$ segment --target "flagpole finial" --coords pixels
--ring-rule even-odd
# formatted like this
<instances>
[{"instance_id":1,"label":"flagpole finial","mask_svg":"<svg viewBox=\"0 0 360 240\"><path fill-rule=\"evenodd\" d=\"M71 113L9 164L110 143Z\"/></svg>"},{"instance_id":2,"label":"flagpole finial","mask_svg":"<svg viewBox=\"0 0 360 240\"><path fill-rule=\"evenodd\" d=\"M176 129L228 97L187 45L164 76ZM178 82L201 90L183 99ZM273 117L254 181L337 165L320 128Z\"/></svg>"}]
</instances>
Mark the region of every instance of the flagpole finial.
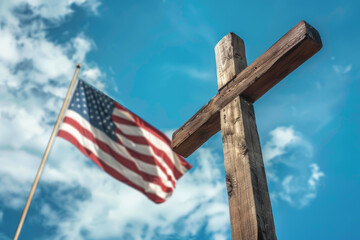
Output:
<instances>
[{"instance_id":1,"label":"flagpole finial","mask_svg":"<svg viewBox=\"0 0 360 240\"><path fill-rule=\"evenodd\" d=\"M81 66L81 64L79 63L75 66L78 68L82 67Z\"/></svg>"}]
</instances>

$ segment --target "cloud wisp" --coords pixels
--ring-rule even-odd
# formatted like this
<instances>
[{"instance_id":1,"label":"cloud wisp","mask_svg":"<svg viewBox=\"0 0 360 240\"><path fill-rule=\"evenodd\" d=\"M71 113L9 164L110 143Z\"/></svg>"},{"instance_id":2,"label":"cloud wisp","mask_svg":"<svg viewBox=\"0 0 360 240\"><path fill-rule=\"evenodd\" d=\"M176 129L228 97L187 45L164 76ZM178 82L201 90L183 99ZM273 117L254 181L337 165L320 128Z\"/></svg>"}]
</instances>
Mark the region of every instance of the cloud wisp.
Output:
<instances>
[{"instance_id":1,"label":"cloud wisp","mask_svg":"<svg viewBox=\"0 0 360 240\"><path fill-rule=\"evenodd\" d=\"M271 193L272 199L276 202L279 198L292 206L300 209L307 206L317 195L317 188L321 179L325 174L321 172L319 166L313 162L313 149L310 143L298 132L292 126L286 127L281 126L276 128L270 132L271 139L265 143L264 150L264 160L267 171L267 176L272 188L274 189Z\"/></svg>"},{"instance_id":2,"label":"cloud wisp","mask_svg":"<svg viewBox=\"0 0 360 240\"><path fill-rule=\"evenodd\" d=\"M210 69L196 69L195 67L182 65L166 65L164 66L163 67L164 71L168 71L174 73L178 75L184 75L192 79L201 81L206 82L210 82L215 80L216 76L216 72L214 72Z\"/></svg>"},{"instance_id":3,"label":"cloud wisp","mask_svg":"<svg viewBox=\"0 0 360 240\"><path fill-rule=\"evenodd\" d=\"M334 65L332 66L334 70L337 74L346 74L350 72L352 68L352 64L350 64L345 66L339 65Z\"/></svg>"}]
</instances>

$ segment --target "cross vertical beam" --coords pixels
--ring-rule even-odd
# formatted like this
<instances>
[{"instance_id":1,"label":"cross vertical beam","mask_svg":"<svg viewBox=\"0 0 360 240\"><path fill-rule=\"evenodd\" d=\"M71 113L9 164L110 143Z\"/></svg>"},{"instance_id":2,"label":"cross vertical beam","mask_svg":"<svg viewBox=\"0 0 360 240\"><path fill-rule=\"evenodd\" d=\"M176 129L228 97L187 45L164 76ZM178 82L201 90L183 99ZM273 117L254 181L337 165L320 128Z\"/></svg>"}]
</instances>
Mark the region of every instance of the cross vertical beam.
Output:
<instances>
[{"instance_id":1,"label":"cross vertical beam","mask_svg":"<svg viewBox=\"0 0 360 240\"><path fill-rule=\"evenodd\" d=\"M238 96L225 106L220 112L221 129L223 142L225 170L230 212L232 239L239 240L276 240L275 230L270 200L261 150L259 138L257 130L253 104ZM247 67L244 43L242 39L233 33L229 33L215 46L218 83L218 90L222 88L240 72Z\"/></svg>"}]
</instances>

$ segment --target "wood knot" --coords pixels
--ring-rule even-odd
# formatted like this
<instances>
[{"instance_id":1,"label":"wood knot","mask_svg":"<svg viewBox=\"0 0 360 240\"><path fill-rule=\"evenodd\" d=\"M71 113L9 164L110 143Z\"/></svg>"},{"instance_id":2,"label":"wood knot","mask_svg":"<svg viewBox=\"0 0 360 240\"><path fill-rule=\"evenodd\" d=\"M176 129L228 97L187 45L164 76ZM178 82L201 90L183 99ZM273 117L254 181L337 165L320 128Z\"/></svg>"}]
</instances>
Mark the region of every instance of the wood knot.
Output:
<instances>
[{"instance_id":1,"label":"wood knot","mask_svg":"<svg viewBox=\"0 0 360 240\"><path fill-rule=\"evenodd\" d=\"M235 118L233 122L234 125L236 123L242 121L242 117L240 116L239 116Z\"/></svg>"},{"instance_id":2,"label":"wood knot","mask_svg":"<svg viewBox=\"0 0 360 240\"><path fill-rule=\"evenodd\" d=\"M248 147L244 144L240 146L240 150L242 155L246 155L248 152Z\"/></svg>"},{"instance_id":3,"label":"wood knot","mask_svg":"<svg viewBox=\"0 0 360 240\"><path fill-rule=\"evenodd\" d=\"M230 199L234 192L234 190L237 186L237 181L236 177L231 175L232 174L226 174L226 182L228 197Z\"/></svg>"},{"instance_id":4,"label":"wood knot","mask_svg":"<svg viewBox=\"0 0 360 240\"><path fill-rule=\"evenodd\" d=\"M226 182L228 197L230 198L232 195L233 189L233 185L231 177L229 174L226 174Z\"/></svg>"}]
</instances>

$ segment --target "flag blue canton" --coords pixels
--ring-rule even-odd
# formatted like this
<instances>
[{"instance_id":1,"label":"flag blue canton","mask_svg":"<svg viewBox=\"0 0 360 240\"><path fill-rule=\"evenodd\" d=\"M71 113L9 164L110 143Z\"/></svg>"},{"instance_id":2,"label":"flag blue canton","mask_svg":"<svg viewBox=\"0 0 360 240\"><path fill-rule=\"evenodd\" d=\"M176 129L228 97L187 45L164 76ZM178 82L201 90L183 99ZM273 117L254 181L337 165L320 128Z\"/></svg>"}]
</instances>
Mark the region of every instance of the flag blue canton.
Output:
<instances>
[{"instance_id":1,"label":"flag blue canton","mask_svg":"<svg viewBox=\"0 0 360 240\"><path fill-rule=\"evenodd\" d=\"M74 111L81 115L85 119L93 126L103 131L104 133L115 141L117 141L117 137L115 133L115 125L112 119L112 114L115 107L114 101L110 98L94 88L86 84L81 80L79 79L77 86L73 94L72 100L69 105L69 109Z\"/></svg>"}]
</instances>

